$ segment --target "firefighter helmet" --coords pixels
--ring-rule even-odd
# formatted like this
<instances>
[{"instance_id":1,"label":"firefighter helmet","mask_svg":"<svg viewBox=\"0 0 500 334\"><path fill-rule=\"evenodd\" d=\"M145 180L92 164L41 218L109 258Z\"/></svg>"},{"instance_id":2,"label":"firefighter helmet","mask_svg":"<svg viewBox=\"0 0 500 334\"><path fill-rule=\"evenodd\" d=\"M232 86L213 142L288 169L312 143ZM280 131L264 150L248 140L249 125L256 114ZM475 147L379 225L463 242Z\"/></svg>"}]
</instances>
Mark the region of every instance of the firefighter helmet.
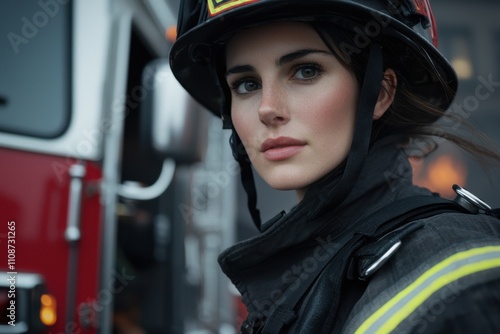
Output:
<instances>
[{"instance_id":1,"label":"firefighter helmet","mask_svg":"<svg viewBox=\"0 0 500 334\"><path fill-rule=\"evenodd\" d=\"M418 96L445 110L452 102L457 88L456 74L449 63L437 49L437 32L434 17L428 0L182 0L179 14L178 37L171 50L170 59L174 74L185 89L197 100L208 109L218 115L225 112L221 107L224 93L220 86L216 67L218 46L224 44L225 40L238 30L253 25L276 20L293 19L307 22L346 19L350 21L355 34L354 42L344 51L353 53L364 47L372 38L384 41L384 37L389 36L391 42L397 40L409 49L404 60L406 67L421 71L410 84Z\"/></svg>"},{"instance_id":2,"label":"firefighter helmet","mask_svg":"<svg viewBox=\"0 0 500 334\"><path fill-rule=\"evenodd\" d=\"M229 108L230 94L223 77L224 61L224 45L233 34L240 30L255 25L278 20L292 20L310 23L314 26L333 23L350 34L349 44L341 51L347 55L364 54L367 59L360 82L360 95L352 144L344 165L341 179L335 186L326 188L318 197L316 190L308 191L301 202L303 206L311 205L307 219L313 219L322 212L336 207L346 198L359 175L364 164L371 141L372 119L374 107L381 88L384 65L384 52L392 52L391 57L398 57L397 63L405 81L405 86L415 96L443 111L449 107L455 95L458 81L454 70L437 49L437 31L429 0L181 0L178 25L178 38L172 47L170 57L172 71L181 84L192 96L213 113L222 117L225 128L232 128ZM233 129L232 143L233 155L240 165L242 183L248 195L248 207L255 224L260 228L260 216L256 206L256 193L250 163L238 135ZM411 107L402 112L404 119L422 126L435 122L443 113L413 112ZM385 47L394 51L383 51Z\"/></svg>"}]
</instances>

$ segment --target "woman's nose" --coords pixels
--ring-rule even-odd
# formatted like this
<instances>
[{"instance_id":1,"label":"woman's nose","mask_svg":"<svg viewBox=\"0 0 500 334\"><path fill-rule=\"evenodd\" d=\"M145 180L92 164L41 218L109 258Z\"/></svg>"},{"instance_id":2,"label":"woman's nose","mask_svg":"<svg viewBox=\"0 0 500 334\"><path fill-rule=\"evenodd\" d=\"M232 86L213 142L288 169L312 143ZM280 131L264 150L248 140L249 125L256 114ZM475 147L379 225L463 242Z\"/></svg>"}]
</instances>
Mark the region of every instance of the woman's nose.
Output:
<instances>
[{"instance_id":1,"label":"woman's nose","mask_svg":"<svg viewBox=\"0 0 500 334\"><path fill-rule=\"evenodd\" d=\"M261 99L258 112L259 112L259 117L261 122L267 126L275 126L282 125L287 123L289 119L289 114L287 109L286 96L286 92L281 88L277 85L270 85L264 86L264 83L261 92Z\"/></svg>"}]
</instances>

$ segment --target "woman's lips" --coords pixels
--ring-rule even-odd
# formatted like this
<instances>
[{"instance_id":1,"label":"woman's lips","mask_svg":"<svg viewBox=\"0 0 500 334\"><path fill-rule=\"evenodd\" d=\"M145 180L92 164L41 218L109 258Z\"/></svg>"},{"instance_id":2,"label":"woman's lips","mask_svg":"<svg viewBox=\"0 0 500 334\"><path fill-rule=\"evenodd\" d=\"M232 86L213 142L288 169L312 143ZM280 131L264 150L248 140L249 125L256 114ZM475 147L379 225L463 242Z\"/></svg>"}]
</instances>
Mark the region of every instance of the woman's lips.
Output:
<instances>
[{"instance_id":1,"label":"woman's lips","mask_svg":"<svg viewBox=\"0 0 500 334\"><path fill-rule=\"evenodd\" d=\"M264 155L266 159L273 161L278 161L285 160L292 157L300 152L306 144L304 141L288 137L279 137L274 139L270 138L265 140L261 146L261 151Z\"/></svg>"}]
</instances>

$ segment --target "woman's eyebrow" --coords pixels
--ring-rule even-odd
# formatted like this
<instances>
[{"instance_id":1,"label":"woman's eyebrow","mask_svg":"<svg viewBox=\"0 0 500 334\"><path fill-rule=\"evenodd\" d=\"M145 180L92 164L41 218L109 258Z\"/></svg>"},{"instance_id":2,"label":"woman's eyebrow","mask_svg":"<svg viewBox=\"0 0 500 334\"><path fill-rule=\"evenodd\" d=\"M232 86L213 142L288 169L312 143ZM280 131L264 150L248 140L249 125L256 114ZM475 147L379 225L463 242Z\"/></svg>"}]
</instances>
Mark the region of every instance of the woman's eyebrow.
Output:
<instances>
[{"instance_id":1,"label":"woman's eyebrow","mask_svg":"<svg viewBox=\"0 0 500 334\"><path fill-rule=\"evenodd\" d=\"M256 69L252 66L248 65L237 65L227 70L225 74L226 77L231 74L236 74L240 73L251 72L255 70Z\"/></svg>"},{"instance_id":2,"label":"woman's eyebrow","mask_svg":"<svg viewBox=\"0 0 500 334\"><path fill-rule=\"evenodd\" d=\"M319 53L329 55L331 55L331 52L325 50L315 49L302 49L286 54L280 57L276 62L276 66L281 66L285 64L314 53ZM227 70L225 74L226 77L231 74L235 74L255 71L254 67L250 65L237 65Z\"/></svg>"},{"instance_id":3,"label":"woman's eyebrow","mask_svg":"<svg viewBox=\"0 0 500 334\"><path fill-rule=\"evenodd\" d=\"M319 53L324 54L331 55L331 52L323 50L317 49L301 49L284 55L277 60L276 64L277 66L281 66L285 64L293 61L300 58L313 53Z\"/></svg>"}]
</instances>

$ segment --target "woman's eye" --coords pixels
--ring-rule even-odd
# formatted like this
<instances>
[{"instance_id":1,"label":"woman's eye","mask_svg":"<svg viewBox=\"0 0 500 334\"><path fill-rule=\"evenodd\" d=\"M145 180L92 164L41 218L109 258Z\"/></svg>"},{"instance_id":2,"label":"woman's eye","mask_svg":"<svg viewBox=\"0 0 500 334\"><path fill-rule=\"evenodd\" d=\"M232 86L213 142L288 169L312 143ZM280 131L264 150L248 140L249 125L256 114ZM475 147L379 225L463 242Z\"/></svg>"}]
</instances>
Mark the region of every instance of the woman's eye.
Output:
<instances>
[{"instance_id":1,"label":"woman's eye","mask_svg":"<svg viewBox=\"0 0 500 334\"><path fill-rule=\"evenodd\" d=\"M232 85L232 89L238 94L247 94L260 88L260 84L255 81L251 80L245 80L245 79L237 82Z\"/></svg>"},{"instance_id":2,"label":"woman's eye","mask_svg":"<svg viewBox=\"0 0 500 334\"><path fill-rule=\"evenodd\" d=\"M319 70L316 66L312 65L307 65L300 67L295 73L295 77L299 79L304 80L312 79L318 76L320 71Z\"/></svg>"}]
</instances>

